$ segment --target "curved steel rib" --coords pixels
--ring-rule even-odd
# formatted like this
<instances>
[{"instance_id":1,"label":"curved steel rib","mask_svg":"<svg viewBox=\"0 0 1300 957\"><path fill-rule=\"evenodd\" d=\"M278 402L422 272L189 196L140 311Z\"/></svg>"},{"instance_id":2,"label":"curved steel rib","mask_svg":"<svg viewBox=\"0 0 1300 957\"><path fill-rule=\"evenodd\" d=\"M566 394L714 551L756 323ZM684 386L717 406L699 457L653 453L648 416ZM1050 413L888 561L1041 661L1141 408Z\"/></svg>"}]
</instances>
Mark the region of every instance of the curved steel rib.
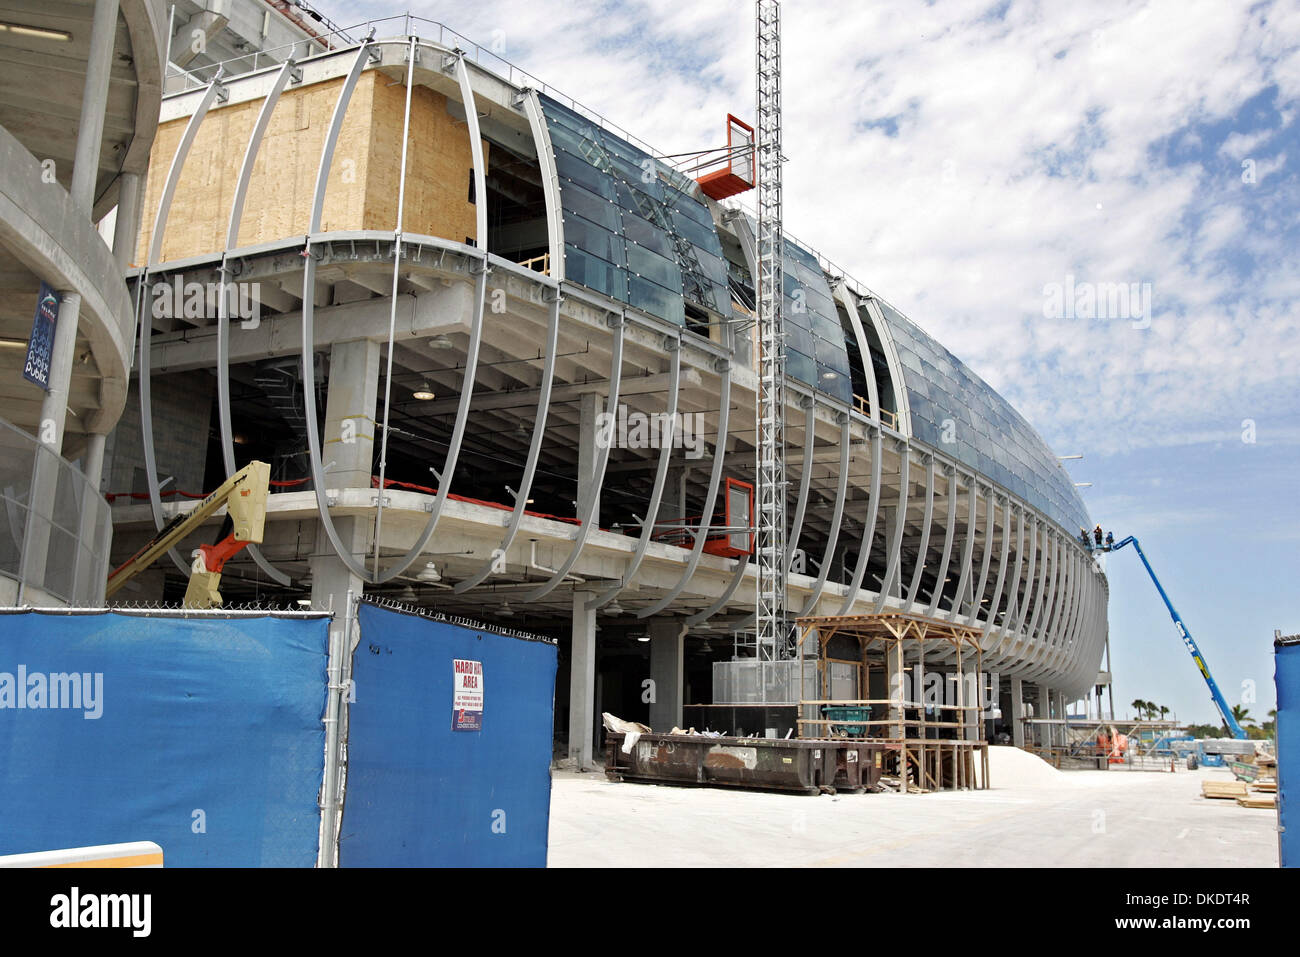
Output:
<instances>
[{"instance_id":1,"label":"curved steel rib","mask_svg":"<svg viewBox=\"0 0 1300 957\"><path fill-rule=\"evenodd\" d=\"M537 588L522 595L520 601L531 602L542 599L559 585L576 562L594 525L598 524L599 490L602 486L611 447L613 443L612 436L601 439L601 430L598 426L594 432L598 447L592 480L593 493L589 496L580 519L580 527L573 546L565 560L547 581ZM620 316L617 321L612 352L607 411L611 425L616 419L620 392L625 326L624 320Z\"/></svg>"},{"instance_id":2,"label":"curved steel rib","mask_svg":"<svg viewBox=\"0 0 1300 957\"><path fill-rule=\"evenodd\" d=\"M681 340L672 340L669 345L672 356L666 416L668 437L660 437L660 451L656 474L640 537L631 559L623 574L622 579L588 601L584 607L588 610L598 609L611 601L629 585L639 570L653 535L657 515L660 507L673 446L677 419L681 362Z\"/></svg>"},{"instance_id":3,"label":"curved steel rib","mask_svg":"<svg viewBox=\"0 0 1300 957\"><path fill-rule=\"evenodd\" d=\"M296 67L296 60L290 58L285 61L264 101L247 144L234 195L219 269L224 283L228 281L227 259L229 250L236 247L250 180L260 147L275 108ZM225 288L218 305L217 359L218 409L219 430L223 463L228 478L235 473L229 375L229 320ZM256 564L279 584L288 586L291 582L290 577L270 564L256 544L250 544L245 548Z\"/></svg>"},{"instance_id":4,"label":"curved steel rib","mask_svg":"<svg viewBox=\"0 0 1300 957\"><path fill-rule=\"evenodd\" d=\"M694 573L702 554L721 479L722 468L726 452L730 406L731 362L725 362L721 377L718 426L710 482L690 558L679 582L660 600L636 613L636 618L646 618L664 609L680 594Z\"/></svg>"},{"instance_id":5,"label":"curved steel rib","mask_svg":"<svg viewBox=\"0 0 1300 957\"><path fill-rule=\"evenodd\" d=\"M151 354L152 316L145 315L143 290L147 287L148 274L161 255L162 244L171 205L182 170L200 126L221 89L222 70L218 69L188 123L171 162L156 215L148 255L137 292L137 321L140 329L139 342L138 376L141 414L141 431L151 512L157 529L164 526L153 432L151 396ZM189 574L190 567L173 546L167 552L180 571Z\"/></svg>"}]
</instances>

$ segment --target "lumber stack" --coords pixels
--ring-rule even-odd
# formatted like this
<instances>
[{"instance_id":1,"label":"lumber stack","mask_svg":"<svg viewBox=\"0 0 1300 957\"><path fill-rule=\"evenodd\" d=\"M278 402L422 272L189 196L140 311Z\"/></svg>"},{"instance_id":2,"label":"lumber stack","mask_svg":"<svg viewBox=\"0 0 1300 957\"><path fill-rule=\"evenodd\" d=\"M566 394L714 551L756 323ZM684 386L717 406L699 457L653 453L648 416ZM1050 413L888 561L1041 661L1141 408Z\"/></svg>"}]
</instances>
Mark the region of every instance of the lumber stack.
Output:
<instances>
[{"instance_id":1,"label":"lumber stack","mask_svg":"<svg viewBox=\"0 0 1300 957\"><path fill-rule=\"evenodd\" d=\"M1202 793L1205 798L1212 799L1236 799L1245 798L1249 795L1247 783L1239 781L1216 781L1208 780L1202 782Z\"/></svg>"},{"instance_id":2,"label":"lumber stack","mask_svg":"<svg viewBox=\"0 0 1300 957\"><path fill-rule=\"evenodd\" d=\"M1275 797L1271 794L1256 794L1237 798L1237 804L1244 807L1250 808L1271 809L1276 807Z\"/></svg>"}]
</instances>

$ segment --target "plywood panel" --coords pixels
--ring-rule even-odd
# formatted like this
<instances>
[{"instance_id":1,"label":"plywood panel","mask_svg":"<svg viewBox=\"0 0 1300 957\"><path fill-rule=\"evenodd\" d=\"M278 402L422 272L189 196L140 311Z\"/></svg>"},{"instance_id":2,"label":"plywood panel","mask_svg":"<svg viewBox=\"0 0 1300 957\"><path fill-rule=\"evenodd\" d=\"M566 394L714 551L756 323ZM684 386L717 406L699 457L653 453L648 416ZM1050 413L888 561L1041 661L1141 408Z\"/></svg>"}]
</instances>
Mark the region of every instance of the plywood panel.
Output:
<instances>
[{"instance_id":1,"label":"plywood panel","mask_svg":"<svg viewBox=\"0 0 1300 957\"><path fill-rule=\"evenodd\" d=\"M341 78L285 91L276 107L254 167L237 241L240 246L305 235L324 138L343 82ZM372 69L362 73L343 122L326 191L322 230L393 229L396 217L405 88ZM160 256L162 262L221 250L235 186L248 138L262 104L261 100L212 109L201 126L178 184ZM475 205L468 201L472 160L466 123L449 114L445 96L421 86L414 90L404 229L460 241L475 237ZM155 215L170 163L188 120L180 119L160 125L151 158L137 262L145 262Z\"/></svg>"},{"instance_id":2,"label":"plywood panel","mask_svg":"<svg viewBox=\"0 0 1300 957\"><path fill-rule=\"evenodd\" d=\"M446 97L426 87L416 87L412 96L412 110L404 216L404 230L463 242L476 237L476 207L469 200L472 160L467 124L448 113ZM404 85L385 86L381 84L375 88L374 114L376 121L372 129L370 175L367 192L366 229L394 229L400 170L401 136L405 97ZM486 162L490 145L482 143Z\"/></svg>"}]
</instances>

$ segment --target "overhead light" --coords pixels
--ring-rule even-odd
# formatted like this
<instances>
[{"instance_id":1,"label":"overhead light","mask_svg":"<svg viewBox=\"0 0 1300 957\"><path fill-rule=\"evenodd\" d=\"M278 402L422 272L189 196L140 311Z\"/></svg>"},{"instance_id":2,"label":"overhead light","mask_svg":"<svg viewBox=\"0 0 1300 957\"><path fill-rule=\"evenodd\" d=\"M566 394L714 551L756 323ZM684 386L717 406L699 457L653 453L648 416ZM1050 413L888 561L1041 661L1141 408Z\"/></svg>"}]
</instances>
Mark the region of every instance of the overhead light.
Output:
<instances>
[{"instance_id":1,"label":"overhead light","mask_svg":"<svg viewBox=\"0 0 1300 957\"><path fill-rule=\"evenodd\" d=\"M301 607L310 607L313 601L309 598L299 598L295 603Z\"/></svg>"},{"instance_id":2,"label":"overhead light","mask_svg":"<svg viewBox=\"0 0 1300 957\"><path fill-rule=\"evenodd\" d=\"M828 381L838 378L838 373L832 371L822 372L821 377L822 379Z\"/></svg>"},{"instance_id":3,"label":"overhead light","mask_svg":"<svg viewBox=\"0 0 1300 957\"><path fill-rule=\"evenodd\" d=\"M21 35L59 41L69 41L73 38L70 33L66 31L0 21L0 32L9 32Z\"/></svg>"},{"instance_id":4,"label":"overhead light","mask_svg":"<svg viewBox=\"0 0 1300 957\"><path fill-rule=\"evenodd\" d=\"M651 641L648 634L644 634L637 637L637 641L642 643Z\"/></svg>"},{"instance_id":5,"label":"overhead light","mask_svg":"<svg viewBox=\"0 0 1300 957\"><path fill-rule=\"evenodd\" d=\"M433 400L436 396L431 390L429 383L425 382L420 388L413 392L413 398L423 401Z\"/></svg>"},{"instance_id":6,"label":"overhead light","mask_svg":"<svg viewBox=\"0 0 1300 957\"><path fill-rule=\"evenodd\" d=\"M624 613L624 608L619 603L616 599L605 606L604 611L608 614L613 614L615 615Z\"/></svg>"},{"instance_id":7,"label":"overhead light","mask_svg":"<svg viewBox=\"0 0 1300 957\"><path fill-rule=\"evenodd\" d=\"M441 350L452 349L454 344L450 337L446 335L437 335L427 340L427 344L428 348Z\"/></svg>"},{"instance_id":8,"label":"overhead light","mask_svg":"<svg viewBox=\"0 0 1300 957\"><path fill-rule=\"evenodd\" d=\"M416 576L420 581L429 582L437 582L441 581L441 576L434 562L428 562L422 570Z\"/></svg>"},{"instance_id":9,"label":"overhead light","mask_svg":"<svg viewBox=\"0 0 1300 957\"><path fill-rule=\"evenodd\" d=\"M498 617L512 617L515 613L508 600L505 600L498 610Z\"/></svg>"}]
</instances>

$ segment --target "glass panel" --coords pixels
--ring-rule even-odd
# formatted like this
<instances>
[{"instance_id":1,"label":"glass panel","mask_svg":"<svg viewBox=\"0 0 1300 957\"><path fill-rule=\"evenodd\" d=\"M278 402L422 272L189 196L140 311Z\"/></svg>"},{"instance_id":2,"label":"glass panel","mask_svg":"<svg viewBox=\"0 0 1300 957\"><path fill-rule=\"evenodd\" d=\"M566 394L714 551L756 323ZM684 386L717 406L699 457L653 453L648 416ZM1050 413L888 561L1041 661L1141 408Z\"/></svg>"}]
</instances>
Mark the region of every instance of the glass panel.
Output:
<instances>
[{"instance_id":1,"label":"glass panel","mask_svg":"<svg viewBox=\"0 0 1300 957\"><path fill-rule=\"evenodd\" d=\"M627 301L632 305L660 318L680 326L685 326L684 300L681 295L672 293L652 282L634 276L629 279L630 297Z\"/></svg>"},{"instance_id":2,"label":"glass panel","mask_svg":"<svg viewBox=\"0 0 1300 957\"><path fill-rule=\"evenodd\" d=\"M567 152L556 150L555 155L557 171L562 179L575 182L608 200L615 198L614 194L613 181L605 174L586 161L575 157Z\"/></svg>"},{"instance_id":3,"label":"glass panel","mask_svg":"<svg viewBox=\"0 0 1300 957\"><path fill-rule=\"evenodd\" d=\"M572 183L563 183L561 190L561 199L566 212L573 211L590 221L598 224L612 231L621 231L621 217L617 205L608 200Z\"/></svg>"},{"instance_id":4,"label":"glass panel","mask_svg":"<svg viewBox=\"0 0 1300 957\"><path fill-rule=\"evenodd\" d=\"M616 266L626 265L623 239L615 234L576 215L565 217L564 229L566 242Z\"/></svg>"},{"instance_id":5,"label":"glass panel","mask_svg":"<svg viewBox=\"0 0 1300 957\"><path fill-rule=\"evenodd\" d=\"M566 254L565 269L566 275L570 280L625 302L627 301L627 275L625 270L589 255L576 247L566 243Z\"/></svg>"},{"instance_id":6,"label":"glass panel","mask_svg":"<svg viewBox=\"0 0 1300 957\"><path fill-rule=\"evenodd\" d=\"M817 375L814 361L807 355L787 348L786 357L786 372L787 376L810 385L817 385Z\"/></svg>"},{"instance_id":7,"label":"glass panel","mask_svg":"<svg viewBox=\"0 0 1300 957\"><path fill-rule=\"evenodd\" d=\"M817 386L821 391L847 402L852 402L852 392L851 381L846 370L838 370L821 363L816 363L818 378Z\"/></svg>"},{"instance_id":8,"label":"glass panel","mask_svg":"<svg viewBox=\"0 0 1300 957\"><path fill-rule=\"evenodd\" d=\"M808 330L800 328L791 323L786 325L786 344L788 349L792 349L810 356L814 351L814 338Z\"/></svg>"},{"instance_id":9,"label":"glass panel","mask_svg":"<svg viewBox=\"0 0 1300 957\"><path fill-rule=\"evenodd\" d=\"M676 263L642 247L634 245L628 249L627 264L630 271L635 275L648 279L670 290L682 288L682 276L680 267Z\"/></svg>"},{"instance_id":10,"label":"glass panel","mask_svg":"<svg viewBox=\"0 0 1300 957\"><path fill-rule=\"evenodd\" d=\"M634 213L625 212L623 218L624 234L628 242L642 246L668 258L673 257L673 249L671 239L667 233Z\"/></svg>"}]
</instances>

